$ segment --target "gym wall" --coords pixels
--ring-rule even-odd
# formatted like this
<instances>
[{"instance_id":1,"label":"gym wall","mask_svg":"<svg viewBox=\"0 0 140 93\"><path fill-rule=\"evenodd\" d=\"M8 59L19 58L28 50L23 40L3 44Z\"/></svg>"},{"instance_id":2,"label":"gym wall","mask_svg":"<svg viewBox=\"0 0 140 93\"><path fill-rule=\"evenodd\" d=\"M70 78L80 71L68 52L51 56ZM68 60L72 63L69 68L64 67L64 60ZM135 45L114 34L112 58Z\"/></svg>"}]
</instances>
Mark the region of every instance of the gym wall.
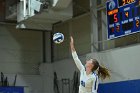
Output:
<instances>
[{"instance_id":1,"label":"gym wall","mask_svg":"<svg viewBox=\"0 0 140 93\"><path fill-rule=\"evenodd\" d=\"M6 76L8 77L8 81L10 86L13 86L14 78L15 80L15 76L17 73L17 77L16 86L24 86L25 88L25 92L28 93L42 93L43 89L43 84L42 78L39 74L39 65L42 61L42 33L40 32L29 31L19 30L15 29L16 25L10 24L0 24L0 72L3 72L6 78Z\"/></svg>"}]
</instances>

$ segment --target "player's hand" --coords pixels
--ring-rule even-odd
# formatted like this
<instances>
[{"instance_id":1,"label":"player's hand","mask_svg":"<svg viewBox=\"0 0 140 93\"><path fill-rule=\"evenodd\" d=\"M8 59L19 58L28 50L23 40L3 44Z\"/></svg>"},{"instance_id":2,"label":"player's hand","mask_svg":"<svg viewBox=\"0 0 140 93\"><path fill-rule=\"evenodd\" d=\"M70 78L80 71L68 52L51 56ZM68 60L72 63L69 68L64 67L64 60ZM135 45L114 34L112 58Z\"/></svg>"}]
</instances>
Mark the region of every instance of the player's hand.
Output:
<instances>
[{"instance_id":1,"label":"player's hand","mask_svg":"<svg viewBox=\"0 0 140 93\"><path fill-rule=\"evenodd\" d=\"M70 45L72 53L74 51L75 51L74 45L74 41L72 36L70 36Z\"/></svg>"}]
</instances>

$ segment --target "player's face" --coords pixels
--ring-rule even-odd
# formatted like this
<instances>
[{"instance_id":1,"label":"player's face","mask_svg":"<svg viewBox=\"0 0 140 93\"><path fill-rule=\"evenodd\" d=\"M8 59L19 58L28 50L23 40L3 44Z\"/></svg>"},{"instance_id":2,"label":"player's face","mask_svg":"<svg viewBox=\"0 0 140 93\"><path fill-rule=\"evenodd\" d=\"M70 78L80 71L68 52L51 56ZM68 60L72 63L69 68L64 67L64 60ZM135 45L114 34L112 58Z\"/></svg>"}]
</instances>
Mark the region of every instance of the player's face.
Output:
<instances>
[{"instance_id":1,"label":"player's face","mask_svg":"<svg viewBox=\"0 0 140 93\"><path fill-rule=\"evenodd\" d=\"M88 62L87 60L85 65L86 71L92 71L92 69L94 66L92 62L92 60L88 60Z\"/></svg>"}]
</instances>

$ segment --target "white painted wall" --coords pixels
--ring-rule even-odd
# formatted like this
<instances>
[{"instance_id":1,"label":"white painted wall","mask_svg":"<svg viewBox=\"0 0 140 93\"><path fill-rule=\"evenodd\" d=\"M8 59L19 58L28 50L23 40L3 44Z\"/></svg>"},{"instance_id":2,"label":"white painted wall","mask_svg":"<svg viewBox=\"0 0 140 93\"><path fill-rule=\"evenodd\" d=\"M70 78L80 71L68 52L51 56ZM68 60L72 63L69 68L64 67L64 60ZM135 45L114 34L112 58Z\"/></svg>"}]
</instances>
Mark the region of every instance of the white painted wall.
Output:
<instances>
[{"instance_id":1,"label":"white painted wall","mask_svg":"<svg viewBox=\"0 0 140 93\"><path fill-rule=\"evenodd\" d=\"M13 84L15 74L17 74L17 79L16 86L25 86L25 93L43 93L43 81L42 76L39 75L39 65L41 61L42 63L42 33L40 32L29 31L17 30L15 25L4 25L0 24L0 72L3 72L8 78L8 80L11 87Z\"/></svg>"},{"instance_id":2,"label":"white painted wall","mask_svg":"<svg viewBox=\"0 0 140 93\"><path fill-rule=\"evenodd\" d=\"M139 54L140 56L139 48L140 50L140 45L134 45L136 46L131 46L123 48L119 48L111 50L101 52L97 53L98 52L92 53L87 54L87 57L84 57L80 58L84 64L86 58L90 57L98 59L98 61L101 63L99 64L106 66L110 71L111 69L111 78L101 82L101 83L112 82L122 81L129 80L140 79L140 71L139 73L140 67L140 59ZM53 66L55 71L57 72L59 80L60 79L65 78L69 78L72 79L74 71L77 70L77 69L72 59L64 59L66 60L59 61L54 63Z\"/></svg>"},{"instance_id":3,"label":"white painted wall","mask_svg":"<svg viewBox=\"0 0 140 93\"><path fill-rule=\"evenodd\" d=\"M15 25L0 25L0 71L1 71L7 74L9 73L10 74L14 73L23 74L39 74L38 68L38 64L42 61L42 33L40 32L27 31L19 30L15 29Z\"/></svg>"}]
</instances>

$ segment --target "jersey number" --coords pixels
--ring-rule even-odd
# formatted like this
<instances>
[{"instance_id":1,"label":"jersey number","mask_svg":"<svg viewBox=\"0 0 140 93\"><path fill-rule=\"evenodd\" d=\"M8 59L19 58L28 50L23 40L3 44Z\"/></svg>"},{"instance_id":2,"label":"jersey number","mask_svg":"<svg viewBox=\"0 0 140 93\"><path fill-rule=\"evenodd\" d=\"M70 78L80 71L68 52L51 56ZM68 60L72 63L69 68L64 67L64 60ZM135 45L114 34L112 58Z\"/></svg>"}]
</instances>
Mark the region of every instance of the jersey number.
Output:
<instances>
[{"instance_id":1,"label":"jersey number","mask_svg":"<svg viewBox=\"0 0 140 93\"><path fill-rule=\"evenodd\" d=\"M83 81L81 81L81 84L84 88L85 86L85 82Z\"/></svg>"}]
</instances>

